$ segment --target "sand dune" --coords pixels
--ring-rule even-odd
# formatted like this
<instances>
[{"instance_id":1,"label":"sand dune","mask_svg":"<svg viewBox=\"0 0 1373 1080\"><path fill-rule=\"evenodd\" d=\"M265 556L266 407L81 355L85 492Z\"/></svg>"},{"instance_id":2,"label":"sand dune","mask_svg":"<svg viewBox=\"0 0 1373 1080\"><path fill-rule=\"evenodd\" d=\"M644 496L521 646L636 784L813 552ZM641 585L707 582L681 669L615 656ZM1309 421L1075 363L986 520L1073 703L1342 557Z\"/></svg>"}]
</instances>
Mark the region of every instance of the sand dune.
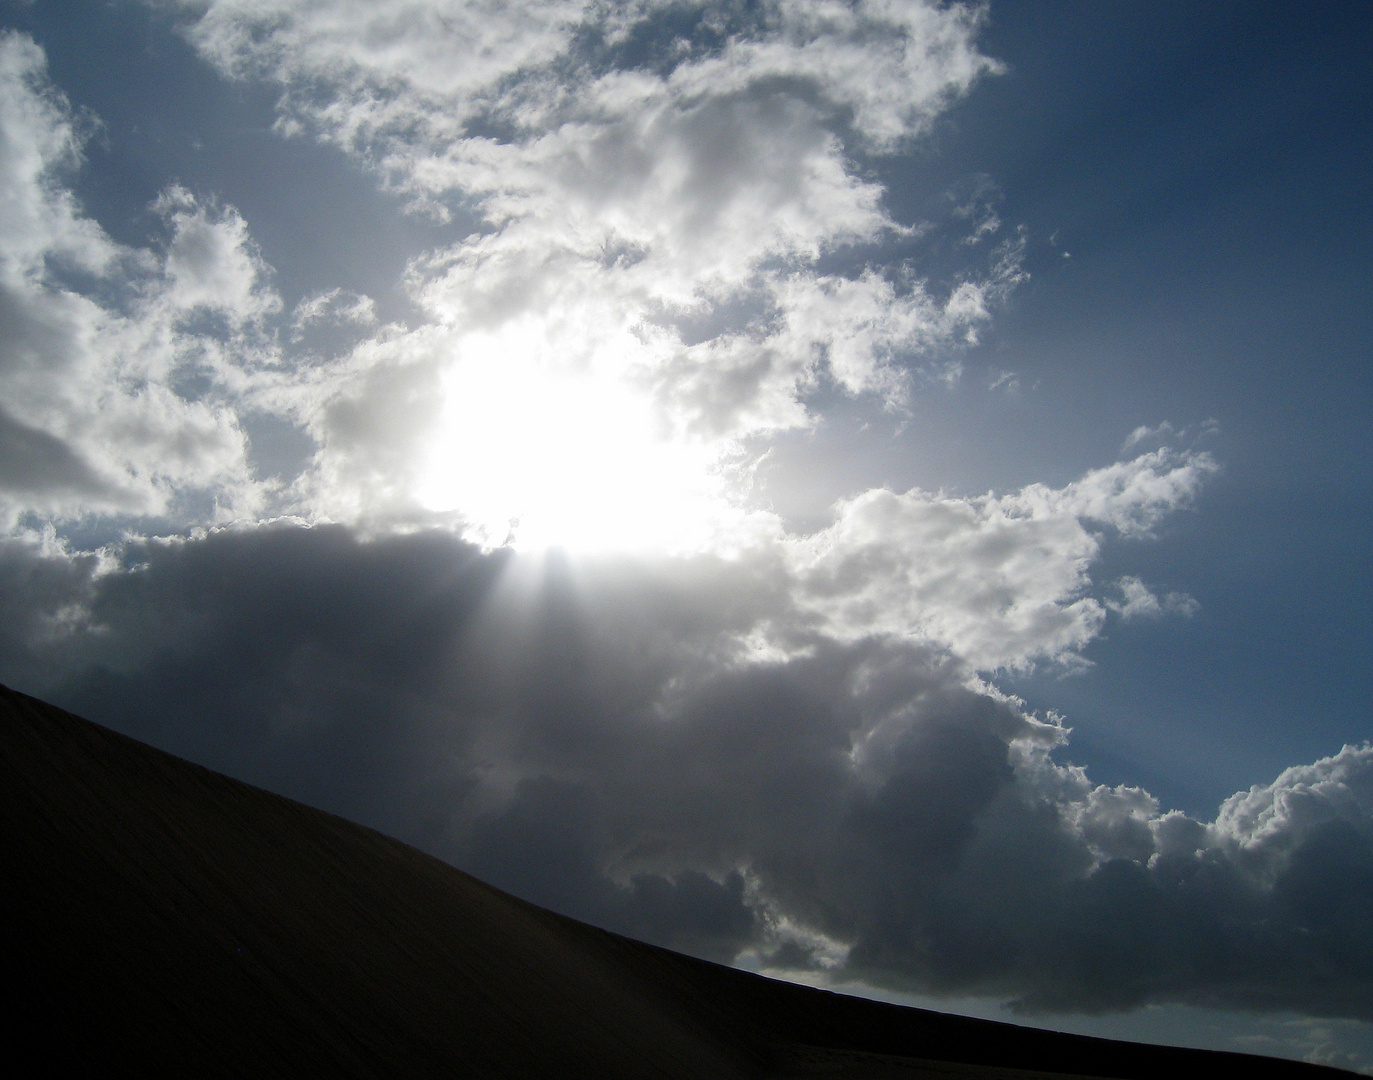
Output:
<instances>
[{"instance_id":1,"label":"sand dune","mask_svg":"<svg viewBox=\"0 0 1373 1080\"><path fill-rule=\"evenodd\" d=\"M893 1006L769 980L624 939L529 905L381 834L201 768L0 686L0 908L5 970L18 993L7 1011L10 1056L32 1050L52 1075L225 1076L724 1078L818 1077L851 1080L1187 1075L1252 1078L1349 1075L1328 1069L1271 1059L1095 1040Z\"/></svg>"}]
</instances>

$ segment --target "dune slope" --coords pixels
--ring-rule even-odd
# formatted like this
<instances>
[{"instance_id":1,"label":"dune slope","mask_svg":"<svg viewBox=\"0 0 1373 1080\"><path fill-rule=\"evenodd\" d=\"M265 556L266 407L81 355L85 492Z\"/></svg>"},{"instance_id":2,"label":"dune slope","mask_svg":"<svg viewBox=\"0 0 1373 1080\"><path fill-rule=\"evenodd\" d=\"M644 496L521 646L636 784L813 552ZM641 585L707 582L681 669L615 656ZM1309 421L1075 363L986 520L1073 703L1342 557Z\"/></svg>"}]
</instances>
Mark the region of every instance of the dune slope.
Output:
<instances>
[{"instance_id":1,"label":"dune slope","mask_svg":"<svg viewBox=\"0 0 1373 1080\"><path fill-rule=\"evenodd\" d=\"M627 940L527 904L379 833L194 765L0 686L0 957L14 993L5 1014L11 1055L29 1050L51 1075L234 1076L726 1078L745 1077L922 1078L1065 1076L1154 1077L1173 1069L1248 1078L1348 1075L1332 1070L1271 1059L1093 1040L893 1006L769 980Z\"/></svg>"}]
</instances>

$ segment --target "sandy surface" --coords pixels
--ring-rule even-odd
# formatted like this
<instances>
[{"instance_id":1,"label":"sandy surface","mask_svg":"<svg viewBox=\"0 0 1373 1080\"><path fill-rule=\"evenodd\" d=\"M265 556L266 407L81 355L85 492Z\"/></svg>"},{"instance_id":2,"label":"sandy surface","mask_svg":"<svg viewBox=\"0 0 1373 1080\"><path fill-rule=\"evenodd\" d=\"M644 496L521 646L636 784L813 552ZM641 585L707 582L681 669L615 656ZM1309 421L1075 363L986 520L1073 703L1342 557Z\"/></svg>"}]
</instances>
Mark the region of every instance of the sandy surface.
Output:
<instances>
[{"instance_id":1,"label":"sandy surface","mask_svg":"<svg viewBox=\"0 0 1373 1080\"><path fill-rule=\"evenodd\" d=\"M834 1078L838 1080L1005 1080L1057 1076L1153 1077L1196 1070L1208 1077L1334 1077L1348 1074L1287 1061L1109 1042L903 1008L769 980L629 941L526 904L381 834L172 757L0 686L0 921L4 968L20 999L7 1010L9 1053L36 1052L51 1075L225 1076L727 1078Z\"/></svg>"}]
</instances>

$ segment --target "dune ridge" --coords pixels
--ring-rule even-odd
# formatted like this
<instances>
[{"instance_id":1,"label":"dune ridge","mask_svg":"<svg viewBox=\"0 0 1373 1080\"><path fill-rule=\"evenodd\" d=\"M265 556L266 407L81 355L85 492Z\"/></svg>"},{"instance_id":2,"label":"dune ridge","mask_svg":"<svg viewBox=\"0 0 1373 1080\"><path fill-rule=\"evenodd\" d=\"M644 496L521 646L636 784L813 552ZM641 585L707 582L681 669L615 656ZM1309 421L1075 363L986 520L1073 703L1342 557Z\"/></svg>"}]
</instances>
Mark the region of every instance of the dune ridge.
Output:
<instances>
[{"instance_id":1,"label":"dune ridge","mask_svg":"<svg viewBox=\"0 0 1373 1080\"><path fill-rule=\"evenodd\" d=\"M1263 1057L1112 1042L894 1006L764 978L619 937L526 903L380 833L196 766L8 688L0 687L0 855L5 871L0 903L4 964L20 1000L8 1008L11 1054L29 1051L50 1075L431 1077L776 1078L830 1077L843 1080L1075 1077L1154 1078L1171 1070L1250 1079L1348 1076L1340 1070Z\"/></svg>"}]
</instances>

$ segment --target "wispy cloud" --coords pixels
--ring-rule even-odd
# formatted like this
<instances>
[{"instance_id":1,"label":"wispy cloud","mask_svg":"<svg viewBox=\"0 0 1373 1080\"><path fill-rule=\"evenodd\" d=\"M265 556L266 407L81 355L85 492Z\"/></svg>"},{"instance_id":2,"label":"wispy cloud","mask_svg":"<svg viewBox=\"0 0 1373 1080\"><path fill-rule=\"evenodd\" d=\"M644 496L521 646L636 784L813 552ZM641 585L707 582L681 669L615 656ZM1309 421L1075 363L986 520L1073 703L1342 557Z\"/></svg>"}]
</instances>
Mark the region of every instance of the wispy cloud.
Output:
<instances>
[{"instance_id":1,"label":"wispy cloud","mask_svg":"<svg viewBox=\"0 0 1373 1080\"><path fill-rule=\"evenodd\" d=\"M1120 600L1107 600L1105 606L1126 620L1143 619L1156 619L1171 614L1191 617L1200 610L1200 604L1187 594L1173 591L1160 598L1137 577L1125 575L1114 584L1120 595Z\"/></svg>"}]
</instances>

